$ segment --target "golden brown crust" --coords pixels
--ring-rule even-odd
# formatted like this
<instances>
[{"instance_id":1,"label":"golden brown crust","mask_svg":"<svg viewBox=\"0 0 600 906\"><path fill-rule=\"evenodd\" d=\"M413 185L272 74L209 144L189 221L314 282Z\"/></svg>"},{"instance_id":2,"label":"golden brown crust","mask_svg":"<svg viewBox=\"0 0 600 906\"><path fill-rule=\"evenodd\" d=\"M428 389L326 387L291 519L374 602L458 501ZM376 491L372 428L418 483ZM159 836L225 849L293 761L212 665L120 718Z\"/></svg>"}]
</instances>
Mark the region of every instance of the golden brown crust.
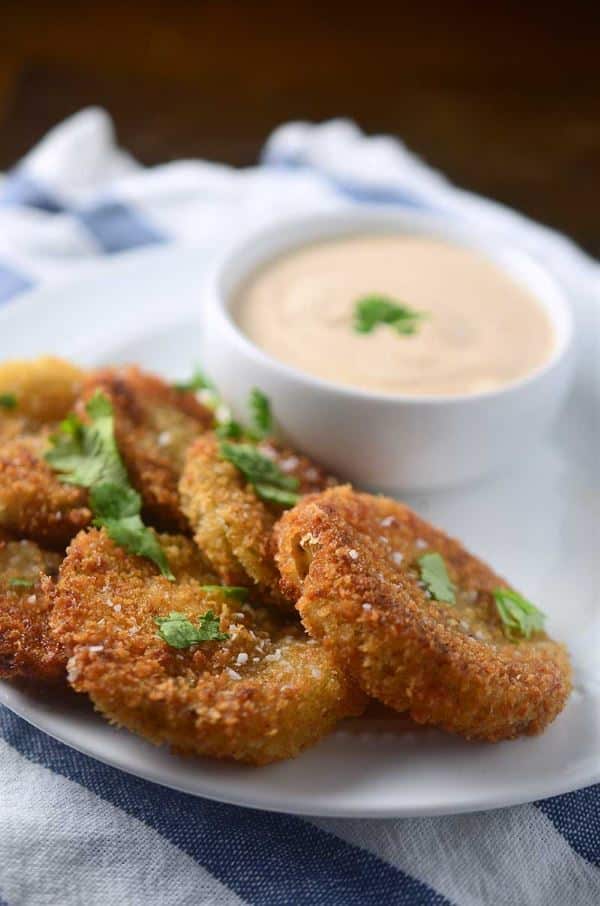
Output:
<instances>
[{"instance_id":1,"label":"golden brown crust","mask_svg":"<svg viewBox=\"0 0 600 906\"><path fill-rule=\"evenodd\" d=\"M64 681L65 677L66 660L62 647L50 633L49 618L52 606L51 597L52 576L56 575L62 557L58 554L44 551L31 541L15 541L2 533L0 537L0 677L4 679L18 678L32 682L53 683ZM14 580L23 580L32 584L18 586L13 584Z\"/></svg>"},{"instance_id":2,"label":"golden brown crust","mask_svg":"<svg viewBox=\"0 0 600 906\"><path fill-rule=\"evenodd\" d=\"M0 409L0 527L18 537L29 538L54 549L64 550L69 540L90 521L91 514L87 506L87 491L62 484L44 460L43 455L48 445L48 436L71 409L84 381L84 372L61 359L47 357L27 361L6 362L0 365L0 392L15 395L16 405L14 409Z\"/></svg>"},{"instance_id":3,"label":"golden brown crust","mask_svg":"<svg viewBox=\"0 0 600 906\"><path fill-rule=\"evenodd\" d=\"M492 598L493 589L508 584L456 542L396 501L358 493L344 486L304 500L295 509L285 514L276 528L277 556L286 594L294 596L305 627L313 637L323 641L366 692L399 711L407 710L416 722L434 724L472 738L498 740L541 731L562 709L571 689L571 674L567 651L542 633L516 644L506 638ZM429 599L414 565L415 559L427 551L437 551L444 557L450 578L457 586L457 603L451 605Z\"/></svg>"},{"instance_id":4,"label":"golden brown crust","mask_svg":"<svg viewBox=\"0 0 600 906\"><path fill-rule=\"evenodd\" d=\"M279 574L274 563L271 538L273 526L281 514L281 508L262 501L235 466L219 457L218 441L213 434L207 434L198 440L189 450L180 486L182 507L194 531L197 543L206 554L224 583L250 587L257 584L260 593L285 609L293 609L279 591ZM299 479L301 493L308 493L328 487L334 482L322 469L305 457L296 454L270 439L258 445L259 451L275 461L285 473Z\"/></svg>"},{"instance_id":5,"label":"golden brown crust","mask_svg":"<svg viewBox=\"0 0 600 906\"><path fill-rule=\"evenodd\" d=\"M0 366L0 394L11 394L15 396L17 404L14 414L25 420L30 429L46 425L54 425L64 418L72 408L79 393L85 376L84 372L76 366L61 359L48 356L30 360L16 360L3 362ZM12 410L3 414L11 416Z\"/></svg>"},{"instance_id":6,"label":"golden brown crust","mask_svg":"<svg viewBox=\"0 0 600 906\"><path fill-rule=\"evenodd\" d=\"M26 435L0 445L0 527L19 537L28 538L53 549L64 550L70 539L91 521L91 513L87 506L87 492L83 489L61 483L43 459L43 451L47 445L46 432L42 430L36 435Z\"/></svg>"},{"instance_id":7,"label":"golden brown crust","mask_svg":"<svg viewBox=\"0 0 600 906\"><path fill-rule=\"evenodd\" d=\"M156 744L167 743L179 752L229 758L258 765L293 756L328 732L339 718L360 712L365 702L322 647L305 638L298 626L289 627L260 608L229 601L223 595L202 591L201 584L215 582L192 543L183 538L160 538L177 579L173 584L157 574L153 565L116 547L101 531L80 534L73 542L61 568L51 626L69 652L69 680L75 689L88 694L98 709L113 722L128 727ZM209 609L219 615L221 631L230 633L230 640L201 643L180 651L171 647L157 637L155 617L183 611L194 622Z\"/></svg>"},{"instance_id":8,"label":"golden brown crust","mask_svg":"<svg viewBox=\"0 0 600 906\"><path fill-rule=\"evenodd\" d=\"M115 417L115 437L132 483L142 496L145 519L162 530L189 533L189 526L180 508L177 487L187 447L213 424L213 414L201 404L193 393L176 390L159 377L142 371L134 366L98 370L86 380L84 398L78 407L79 414L85 418L83 402L95 391L100 390L112 401Z\"/></svg>"}]
</instances>

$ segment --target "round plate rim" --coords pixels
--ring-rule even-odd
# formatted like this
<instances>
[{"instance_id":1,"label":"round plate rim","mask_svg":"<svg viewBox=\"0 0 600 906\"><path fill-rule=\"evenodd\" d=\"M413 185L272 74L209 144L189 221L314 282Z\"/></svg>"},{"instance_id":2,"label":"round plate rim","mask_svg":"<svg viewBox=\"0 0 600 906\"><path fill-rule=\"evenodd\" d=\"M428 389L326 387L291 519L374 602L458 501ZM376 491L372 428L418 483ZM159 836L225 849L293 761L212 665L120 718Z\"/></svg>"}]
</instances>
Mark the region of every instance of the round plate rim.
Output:
<instances>
[{"instance_id":1,"label":"round plate rim","mask_svg":"<svg viewBox=\"0 0 600 906\"><path fill-rule=\"evenodd\" d=\"M302 807L279 796L278 801L238 793L229 796L222 792L210 789L210 777L202 781L202 768L198 770L199 788L192 788L183 781L178 783L157 776L154 771L125 764L123 759L108 757L74 739L68 729L62 733L47 719L23 702L15 701L19 694L15 687L5 681L0 681L0 702L19 717L56 740L104 764L170 789L220 802L268 811L316 817L373 818L427 817L468 813L513 806L573 791L600 781L600 756L591 771L580 768L562 778L552 773L543 776L526 790L521 787L510 797L504 788L489 790L475 797L456 799L440 805L404 806L397 801L375 807L318 804L310 801ZM173 246L132 251L113 260L88 263L71 279L33 289L2 306L0 310L0 331L15 321L36 315L39 305L57 300L64 295L72 294L69 303L74 310L76 292L92 286L111 285L122 276L134 278L140 266L144 272L142 279L148 279L148 269L170 267L176 271L178 265L194 267L199 252L189 247ZM154 321L144 323L142 331L147 330L150 323L155 327L176 321L172 310L161 316L156 310ZM100 348L108 345L107 339L112 332L101 333ZM123 334L127 337L132 334L133 327L130 323ZM181 309L180 316L189 315L193 309ZM89 344L89 350L99 347L97 340ZM85 353L88 348L81 346L75 353Z\"/></svg>"}]
</instances>

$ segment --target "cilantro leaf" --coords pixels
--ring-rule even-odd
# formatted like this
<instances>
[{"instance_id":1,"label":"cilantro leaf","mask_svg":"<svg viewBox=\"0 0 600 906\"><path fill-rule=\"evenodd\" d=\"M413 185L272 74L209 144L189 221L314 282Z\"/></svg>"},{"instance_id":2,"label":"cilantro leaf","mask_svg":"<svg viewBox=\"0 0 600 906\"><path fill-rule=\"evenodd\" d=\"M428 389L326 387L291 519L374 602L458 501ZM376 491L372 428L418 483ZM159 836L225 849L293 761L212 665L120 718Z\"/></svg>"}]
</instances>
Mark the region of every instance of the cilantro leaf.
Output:
<instances>
[{"instance_id":1,"label":"cilantro leaf","mask_svg":"<svg viewBox=\"0 0 600 906\"><path fill-rule=\"evenodd\" d=\"M517 592L506 588L497 588L493 592L497 610L502 622L505 635L510 639L515 640L521 637L529 639L534 632L542 631L544 627L545 614Z\"/></svg>"},{"instance_id":2,"label":"cilantro leaf","mask_svg":"<svg viewBox=\"0 0 600 906\"><path fill-rule=\"evenodd\" d=\"M273 421L270 402L266 395L257 388L253 388L250 393L248 404L250 412L250 436L254 439L259 440L263 439L272 432L273 425Z\"/></svg>"},{"instance_id":3,"label":"cilantro leaf","mask_svg":"<svg viewBox=\"0 0 600 906\"><path fill-rule=\"evenodd\" d=\"M223 441L219 445L220 456L234 465L254 488L257 494L261 499L287 507L295 505L298 499L299 480L294 476L285 475L273 461L259 451L254 445L246 443L233 444Z\"/></svg>"},{"instance_id":4,"label":"cilantro leaf","mask_svg":"<svg viewBox=\"0 0 600 906\"><path fill-rule=\"evenodd\" d=\"M216 425L215 432L219 439L228 440L241 440L244 435L244 429L240 423L229 418L228 420Z\"/></svg>"},{"instance_id":5,"label":"cilantro leaf","mask_svg":"<svg viewBox=\"0 0 600 906\"><path fill-rule=\"evenodd\" d=\"M90 419L90 424L85 424L76 416L72 414L62 422L58 431L50 437L52 447L45 455L46 460L60 475L61 480L65 483L78 485L89 488L100 482L109 482L119 485L128 484L127 474L121 459L114 436L114 423L112 405L106 396L98 390L86 405L86 411Z\"/></svg>"},{"instance_id":6,"label":"cilantro leaf","mask_svg":"<svg viewBox=\"0 0 600 906\"><path fill-rule=\"evenodd\" d=\"M90 503L93 511L102 519L122 519L139 514L141 510L141 496L131 487L110 482L104 482L92 487L90 494Z\"/></svg>"},{"instance_id":7,"label":"cilantro leaf","mask_svg":"<svg viewBox=\"0 0 600 906\"><path fill-rule=\"evenodd\" d=\"M215 391L216 389L214 383L198 368L196 368L191 378L186 381L173 383L173 388L179 391L196 392L203 390Z\"/></svg>"},{"instance_id":8,"label":"cilantro leaf","mask_svg":"<svg viewBox=\"0 0 600 906\"><path fill-rule=\"evenodd\" d=\"M262 483L286 490L295 491L299 486L299 480L295 477L284 474L275 462L260 452L254 445L245 443L231 444L224 441L220 444L219 450L221 457L229 461L240 470L251 484Z\"/></svg>"},{"instance_id":9,"label":"cilantro leaf","mask_svg":"<svg viewBox=\"0 0 600 906\"><path fill-rule=\"evenodd\" d=\"M10 393L0 393L0 408L3 408L7 410L12 410L16 408L17 404L17 399L15 395Z\"/></svg>"},{"instance_id":10,"label":"cilantro leaf","mask_svg":"<svg viewBox=\"0 0 600 906\"><path fill-rule=\"evenodd\" d=\"M233 599L242 602L248 599L249 589L245 587L238 586L216 585L201 585L202 590L208 594L221 594L227 598Z\"/></svg>"},{"instance_id":11,"label":"cilantro leaf","mask_svg":"<svg viewBox=\"0 0 600 906\"><path fill-rule=\"evenodd\" d=\"M449 603L455 603L455 586L450 579L447 572L445 562L442 556L437 552L423 554L417 561L420 569L421 579L433 598L438 601Z\"/></svg>"},{"instance_id":12,"label":"cilantro leaf","mask_svg":"<svg viewBox=\"0 0 600 906\"><path fill-rule=\"evenodd\" d=\"M90 506L94 515L94 525L105 528L110 538L130 552L150 559L157 565L163 575L171 581L175 578L155 533L143 523L141 516L142 501L140 495L132 488L115 440L113 407L109 399L98 390L85 406L90 422L83 422L75 415L71 414L61 424L58 432L50 437L51 448L45 455L45 459L59 474L62 482L90 488Z\"/></svg>"},{"instance_id":13,"label":"cilantro leaf","mask_svg":"<svg viewBox=\"0 0 600 906\"><path fill-rule=\"evenodd\" d=\"M198 626L194 626L184 613L172 612L166 617L156 617L155 622L158 626L158 637L174 648L183 649L205 641L220 641L228 639L229 635L219 631L219 619L209 609L200 619Z\"/></svg>"},{"instance_id":14,"label":"cilantro leaf","mask_svg":"<svg viewBox=\"0 0 600 906\"><path fill-rule=\"evenodd\" d=\"M402 303L398 303L387 297L379 295L371 295L359 299L356 303L354 313L354 330L359 333L370 333L380 324L388 325L402 335L411 335L416 333L420 322L427 314L419 312Z\"/></svg>"},{"instance_id":15,"label":"cilantro leaf","mask_svg":"<svg viewBox=\"0 0 600 906\"><path fill-rule=\"evenodd\" d=\"M254 488L258 496L264 501L274 503L286 507L292 507L296 505L300 499L300 495L295 492L282 489L272 485L261 483L256 483Z\"/></svg>"},{"instance_id":16,"label":"cilantro leaf","mask_svg":"<svg viewBox=\"0 0 600 906\"><path fill-rule=\"evenodd\" d=\"M97 516L94 520L94 525L105 528L110 538L117 544L132 553L151 560L158 566L162 575L171 581L176 579L172 572L165 554L153 530L144 525L140 515L135 514L127 517L115 518Z\"/></svg>"},{"instance_id":17,"label":"cilantro leaf","mask_svg":"<svg viewBox=\"0 0 600 906\"><path fill-rule=\"evenodd\" d=\"M8 583L9 587L14 588L31 588L35 586L35 582L36 581L20 577L15 577L10 579Z\"/></svg>"}]
</instances>

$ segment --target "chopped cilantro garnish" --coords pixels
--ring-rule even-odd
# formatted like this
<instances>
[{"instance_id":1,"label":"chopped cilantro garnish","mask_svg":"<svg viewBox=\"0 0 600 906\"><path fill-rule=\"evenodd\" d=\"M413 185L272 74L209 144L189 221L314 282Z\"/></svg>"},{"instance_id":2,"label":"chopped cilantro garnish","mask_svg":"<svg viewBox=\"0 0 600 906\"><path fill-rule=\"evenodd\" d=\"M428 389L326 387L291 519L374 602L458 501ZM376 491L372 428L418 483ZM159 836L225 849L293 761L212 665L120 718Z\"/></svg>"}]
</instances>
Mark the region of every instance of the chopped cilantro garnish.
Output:
<instances>
[{"instance_id":1,"label":"chopped cilantro garnish","mask_svg":"<svg viewBox=\"0 0 600 906\"><path fill-rule=\"evenodd\" d=\"M208 594L220 594L228 598L242 602L248 599L249 589L245 587L238 586L216 585L201 585L202 590Z\"/></svg>"},{"instance_id":2,"label":"chopped cilantro garnish","mask_svg":"<svg viewBox=\"0 0 600 906\"><path fill-rule=\"evenodd\" d=\"M196 392L203 390L215 391L215 387L212 381L198 368L196 368L191 378L186 381L178 382L173 384L174 389L181 391Z\"/></svg>"},{"instance_id":3,"label":"chopped cilantro garnish","mask_svg":"<svg viewBox=\"0 0 600 906\"><path fill-rule=\"evenodd\" d=\"M285 475L273 460L261 453L253 444L231 444L223 441L220 445L220 455L235 465L252 484L262 483L275 486L285 490L296 490L300 484L296 477Z\"/></svg>"},{"instance_id":4,"label":"chopped cilantro garnish","mask_svg":"<svg viewBox=\"0 0 600 906\"><path fill-rule=\"evenodd\" d=\"M234 444L222 441L219 447L220 456L231 463L240 470L249 483L253 486L257 494L264 500L278 503L284 506L293 506L300 499L296 492L299 487L299 480L293 476L285 475L277 465L251 444L246 443Z\"/></svg>"},{"instance_id":5,"label":"chopped cilantro garnish","mask_svg":"<svg viewBox=\"0 0 600 906\"><path fill-rule=\"evenodd\" d=\"M8 410L12 410L16 408L17 404L17 399L15 395L10 393L0 393L0 407Z\"/></svg>"},{"instance_id":6,"label":"chopped cilantro garnish","mask_svg":"<svg viewBox=\"0 0 600 906\"><path fill-rule=\"evenodd\" d=\"M503 631L509 639L515 640L521 637L529 639L534 632L542 631L544 626L545 614L517 592L506 588L497 588L493 592L497 610L503 625Z\"/></svg>"},{"instance_id":7,"label":"chopped cilantro garnish","mask_svg":"<svg viewBox=\"0 0 600 906\"><path fill-rule=\"evenodd\" d=\"M419 321L426 317L425 313L419 312L402 303L398 303L391 299L381 295L371 295L359 299L356 303L354 313L354 330L359 333L371 333L377 326L381 324L390 326L400 334L409 336L417 332Z\"/></svg>"},{"instance_id":8,"label":"chopped cilantro garnish","mask_svg":"<svg viewBox=\"0 0 600 906\"><path fill-rule=\"evenodd\" d=\"M436 552L423 554L417 561L420 569L421 579L426 588L434 599L441 602L451 603L455 603L455 587L448 575L444 559L440 554Z\"/></svg>"},{"instance_id":9,"label":"chopped cilantro garnish","mask_svg":"<svg viewBox=\"0 0 600 906\"><path fill-rule=\"evenodd\" d=\"M299 497L298 493L282 489L272 485L262 483L254 484L254 489L259 497L266 502L274 503L287 508L295 506L298 503Z\"/></svg>"},{"instance_id":10,"label":"chopped cilantro garnish","mask_svg":"<svg viewBox=\"0 0 600 906\"><path fill-rule=\"evenodd\" d=\"M85 424L74 414L69 415L60 425L59 431L51 436L52 447L46 454L45 459L59 474L62 482L90 488L100 483L107 482L124 487L128 484L127 474L119 453L114 436L113 411L109 399L98 390L87 404L86 411L90 419L90 424Z\"/></svg>"},{"instance_id":11,"label":"chopped cilantro garnish","mask_svg":"<svg viewBox=\"0 0 600 906\"><path fill-rule=\"evenodd\" d=\"M241 424L234 420L230 419L217 425L215 432L220 439L227 440L239 440L243 438L244 434L244 430Z\"/></svg>"},{"instance_id":12,"label":"chopped cilantro garnish","mask_svg":"<svg viewBox=\"0 0 600 906\"><path fill-rule=\"evenodd\" d=\"M179 649L183 649L195 644L207 641L220 641L228 639L229 635L219 631L219 619L209 609L200 619L198 626L194 626L184 613L172 612L167 617L156 617L155 622L159 627L157 635L170 646Z\"/></svg>"},{"instance_id":13,"label":"chopped cilantro garnish","mask_svg":"<svg viewBox=\"0 0 600 906\"><path fill-rule=\"evenodd\" d=\"M29 588L34 587L35 581L25 578L19 577L15 577L10 579L8 583L9 587L14 588Z\"/></svg>"},{"instance_id":14,"label":"chopped cilantro garnish","mask_svg":"<svg viewBox=\"0 0 600 906\"><path fill-rule=\"evenodd\" d=\"M175 580L165 555L152 529L144 525L140 515L142 503L140 496L131 486L115 440L112 402L98 390L85 406L90 423L84 423L76 415L71 415L61 423L60 430L50 437L51 448L45 455L47 462L58 472L61 482L90 488L90 503L96 526L104 527L113 541L133 553L151 559L168 579Z\"/></svg>"},{"instance_id":15,"label":"chopped cilantro garnish","mask_svg":"<svg viewBox=\"0 0 600 906\"><path fill-rule=\"evenodd\" d=\"M269 400L265 394L257 388L253 388L250 393L248 405L250 412L250 436L256 440L262 440L272 432L273 422L271 408Z\"/></svg>"},{"instance_id":16,"label":"chopped cilantro garnish","mask_svg":"<svg viewBox=\"0 0 600 906\"><path fill-rule=\"evenodd\" d=\"M215 432L221 440L242 440L246 438L251 441L256 442L264 439L272 430L273 422L270 403L266 395L257 388L253 388L249 396L248 405L250 413L250 425L246 428L232 417L228 406L224 404L214 383L200 370L196 369L191 379L187 381L175 383L173 387L178 391L202 392L201 397L202 401L213 410L216 423Z\"/></svg>"},{"instance_id":17,"label":"chopped cilantro garnish","mask_svg":"<svg viewBox=\"0 0 600 906\"><path fill-rule=\"evenodd\" d=\"M163 550L154 532L144 525L140 515L141 507L141 497L133 488L107 483L103 483L92 488L90 494L90 504L95 515L94 524L99 527L104 527L112 540L132 553L145 557L155 562L163 575L170 579L174 579Z\"/></svg>"}]
</instances>

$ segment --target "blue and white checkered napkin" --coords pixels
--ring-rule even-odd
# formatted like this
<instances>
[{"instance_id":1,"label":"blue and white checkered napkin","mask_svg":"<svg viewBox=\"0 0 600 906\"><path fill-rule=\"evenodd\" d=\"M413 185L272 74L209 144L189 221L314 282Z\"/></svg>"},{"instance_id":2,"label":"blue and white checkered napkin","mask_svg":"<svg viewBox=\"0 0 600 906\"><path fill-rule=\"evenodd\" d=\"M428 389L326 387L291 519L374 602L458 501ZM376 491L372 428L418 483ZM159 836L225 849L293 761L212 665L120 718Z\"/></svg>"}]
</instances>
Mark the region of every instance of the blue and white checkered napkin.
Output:
<instances>
[{"instance_id":1,"label":"blue and white checkered napkin","mask_svg":"<svg viewBox=\"0 0 600 906\"><path fill-rule=\"evenodd\" d=\"M600 787L501 811L456 817L391 820L300 819L222 805L164 789L105 766L58 743L0 707L0 904L36 906L198 904L420 904L584 906L600 902ZM474 222L525 247L554 270L574 299L600 292L600 268L568 240L496 204L458 190L390 138L366 138L351 123L338 121L318 126L295 124L282 127L268 141L260 167L240 171L204 162L177 162L146 170L115 145L111 123L104 112L90 108L57 127L0 183L0 304L38 284L69 278L92 260L131 248L172 241L217 246L235 231L290 211L369 202L422 207Z\"/></svg>"}]
</instances>

